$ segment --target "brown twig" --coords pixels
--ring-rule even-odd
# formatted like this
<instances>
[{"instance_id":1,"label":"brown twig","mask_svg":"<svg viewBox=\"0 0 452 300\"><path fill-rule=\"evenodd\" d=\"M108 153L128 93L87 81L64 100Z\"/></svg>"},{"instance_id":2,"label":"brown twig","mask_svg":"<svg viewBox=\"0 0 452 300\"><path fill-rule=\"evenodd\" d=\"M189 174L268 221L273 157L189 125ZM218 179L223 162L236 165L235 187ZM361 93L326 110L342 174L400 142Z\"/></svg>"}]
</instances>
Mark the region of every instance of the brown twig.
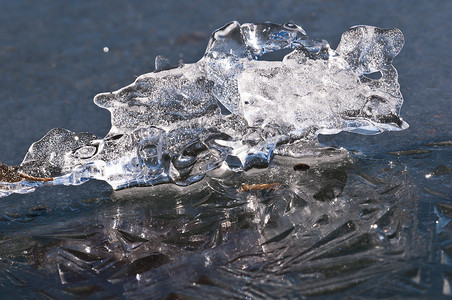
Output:
<instances>
[{"instance_id":1,"label":"brown twig","mask_svg":"<svg viewBox=\"0 0 452 300\"><path fill-rule=\"evenodd\" d=\"M278 183L270 183L268 184L243 184L239 191L244 192L255 190L276 190L280 188L282 184Z\"/></svg>"},{"instance_id":2,"label":"brown twig","mask_svg":"<svg viewBox=\"0 0 452 300\"><path fill-rule=\"evenodd\" d=\"M36 177L28 175L18 172L19 176L28 180L43 182L47 182L52 181L55 179L53 178L44 178Z\"/></svg>"}]
</instances>

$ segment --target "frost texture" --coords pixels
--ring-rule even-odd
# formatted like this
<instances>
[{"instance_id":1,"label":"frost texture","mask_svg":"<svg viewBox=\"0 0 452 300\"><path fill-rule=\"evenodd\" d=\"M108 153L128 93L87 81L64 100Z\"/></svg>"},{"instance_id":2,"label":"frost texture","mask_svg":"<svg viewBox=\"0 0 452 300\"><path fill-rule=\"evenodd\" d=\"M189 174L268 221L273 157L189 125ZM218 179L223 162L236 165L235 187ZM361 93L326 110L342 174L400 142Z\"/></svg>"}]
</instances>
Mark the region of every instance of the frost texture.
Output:
<instances>
[{"instance_id":1,"label":"frost texture","mask_svg":"<svg viewBox=\"0 0 452 300\"><path fill-rule=\"evenodd\" d=\"M12 183L0 182L0 197L15 192L22 193L32 191L36 186L57 184L76 185L91 179L104 180L116 189L137 185L151 185L168 182L184 185L199 181L207 171L224 165L234 170L245 170L256 167L266 167L275 154L301 156L304 152L305 141L315 141L317 134L348 131L372 135L387 130L401 130L409 126L398 116L403 100L392 61L402 48L405 39L399 29L382 29L370 26L356 26L344 33L336 50L331 49L326 41L310 40L302 28L294 24L277 25L270 23L242 24L232 22L213 32L203 58L196 63L172 67L164 56L156 57L156 71L139 76L134 83L115 92L99 94L94 99L95 104L111 111L112 128L105 138L100 138L88 133L74 133L64 129L53 129L39 141L32 145L19 168L19 174L26 175L27 180ZM263 54L287 48L294 49L280 61L259 60ZM374 79L366 74L379 73L382 78ZM53 179L41 183L42 178Z\"/></svg>"}]
</instances>

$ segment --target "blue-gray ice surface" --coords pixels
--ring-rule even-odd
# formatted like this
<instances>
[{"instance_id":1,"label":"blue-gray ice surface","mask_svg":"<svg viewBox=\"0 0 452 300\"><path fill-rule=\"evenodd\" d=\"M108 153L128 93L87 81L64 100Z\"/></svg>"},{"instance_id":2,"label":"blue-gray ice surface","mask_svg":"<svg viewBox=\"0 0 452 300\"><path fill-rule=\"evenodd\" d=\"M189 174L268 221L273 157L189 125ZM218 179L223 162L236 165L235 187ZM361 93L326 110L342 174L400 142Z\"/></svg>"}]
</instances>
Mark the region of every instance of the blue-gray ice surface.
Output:
<instances>
[{"instance_id":1,"label":"blue-gray ice surface","mask_svg":"<svg viewBox=\"0 0 452 300\"><path fill-rule=\"evenodd\" d=\"M195 63L172 67L164 56L156 57L156 71L138 77L134 83L117 91L97 95L94 99L95 104L110 111L112 127L106 137L100 138L88 133L76 133L63 129L53 129L40 140L32 144L17 172L23 179L17 182L0 182L0 196L31 191L37 186L58 184L77 185L92 179L104 180L116 189L138 185L151 185L170 182L185 185L198 181L210 170L224 166L233 170L246 170L257 167L266 167L274 155L303 156L305 142L314 141L319 133L329 134L348 131L364 134L376 134L383 131L405 129L408 125L399 116L403 99L399 88L397 71L391 63L403 46L404 39L400 29L382 29L370 26L355 26L344 33L336 50L331 49L327 42L310 39L302 28L296 24L249 23L241 25L232 21L212 34L203 58ZM280 61L259 60L264 54L286 48L294 49ZM380 78L372 79L378 73Z\"/></svg>"}]
</instances>

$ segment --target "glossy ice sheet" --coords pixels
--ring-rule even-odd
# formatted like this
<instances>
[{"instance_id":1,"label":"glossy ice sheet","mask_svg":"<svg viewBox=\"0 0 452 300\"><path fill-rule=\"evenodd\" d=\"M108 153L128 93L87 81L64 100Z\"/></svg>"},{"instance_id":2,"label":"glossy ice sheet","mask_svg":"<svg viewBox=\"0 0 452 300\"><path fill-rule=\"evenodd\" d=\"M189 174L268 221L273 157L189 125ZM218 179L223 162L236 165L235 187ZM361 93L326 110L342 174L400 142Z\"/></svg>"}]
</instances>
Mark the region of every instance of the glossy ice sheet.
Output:
<instances>
[{"instance_id":1,"label":"glossy ice sheet","mask_svg":"<svg viewBox=\"0 0 452 300\"><path fill-rule=\"evenodd\" d=\"M402 289L406 296L420 295L424 288L420 278L424 275L421 266L413 263L427 248L427 236L413 236L417 223L417 197L403 166L399 164L390 165L382 159L359 157L350 158L344 151L323 150L323 163L313 158L301 160L278 158L269 169L241 174L234 173L214 174L204 181L185 188L165 185L148 188L133 188L115 192L95 191L101 184L59 190L63 203L43 203L41 198L47 191L25 195L20 207L13 209L2 203L3 221L10 228L0 244L4 288L14 296L45 293L55 296L76 295L101 297L114 296L119 292L128 297L160 298L170 295L182 297L267 298L336 293L340 295L388 295ZM309 170L295 171L293 165L301 162L310 166ZM80 189L91 189L91 193L79 196ZM367 170L369 163L375 166L374 171ZM257 185L275 183L267 188ZM66 214L73 210L69 219Z\"/></svg>"}]
</instances>

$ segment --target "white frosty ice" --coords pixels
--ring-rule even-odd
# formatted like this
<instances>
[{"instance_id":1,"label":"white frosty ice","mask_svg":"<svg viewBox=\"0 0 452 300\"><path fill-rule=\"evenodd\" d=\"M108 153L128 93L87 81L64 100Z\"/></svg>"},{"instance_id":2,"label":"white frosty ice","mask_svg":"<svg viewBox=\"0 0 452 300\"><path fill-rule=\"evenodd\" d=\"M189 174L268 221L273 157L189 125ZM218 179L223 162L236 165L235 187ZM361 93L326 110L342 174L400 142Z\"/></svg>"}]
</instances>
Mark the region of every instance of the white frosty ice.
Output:
<instances>
[{"instance_id":1,"label":"white frosty ice","mask_svg":"<svg viewBox=\"0 0 452 300\"><path fill-rule=\"evenodd\" d=\"M295 24L278 25L270 23L242 24L232 22L213 32L203 59L195 63L171 67L167 59L161 56L156 57L156 71L139 76L134 83L115 92L99 94L94 99L95 104L111 111L112 128L105 138L100 138L88 133L74 133L64 129L54 129L31 146L17 172L25 179L18 182L0 182L0 197L15 192L28 192L43 184L79 184L94 178L106 181L116 189L136 185L150 185L167 182L185 185L202 179L206 171L225 165L236 171L267 166L274 154L302 154L296 146L300 141L314 140L319 133L333 133L349 131L365 134L374 134L387 130L400 130L409 126L398 116L403 100L392 61L402 48L405 39L399 29L382 29L370 26L356 26L344 33L337 49L333 50L326 41L316 41L309 39L304 30ZM259 60L263 54L287 48L294 49L280 61ZM367 74L379 73L381 78L373 79ZM295 150L287 151L293 145Z\"/></svg>"}]
</instances>

